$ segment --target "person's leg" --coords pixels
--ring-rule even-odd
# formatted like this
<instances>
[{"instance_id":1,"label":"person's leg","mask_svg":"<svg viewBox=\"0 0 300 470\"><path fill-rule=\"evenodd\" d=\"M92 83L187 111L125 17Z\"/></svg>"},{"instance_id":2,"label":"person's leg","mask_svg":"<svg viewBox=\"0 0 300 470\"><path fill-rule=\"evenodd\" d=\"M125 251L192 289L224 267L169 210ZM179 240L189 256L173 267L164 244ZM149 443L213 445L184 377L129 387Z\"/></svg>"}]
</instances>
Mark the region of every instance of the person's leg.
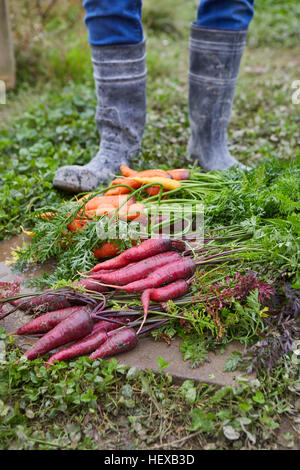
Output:
<instances>
[{"instance_id":1,"label":"person's leg","mask_svg":"<svg viewBox=\"0 0 300 470\"><path fill-rule=\"evenodd\" d=\"M100 137L100 145L98 153L87 165L81 166L75 165L62 167L57 170L53 183L55 187L74 192L92 191L100 184L105 183L119 171L120 165L129 164L130 160L138 155L140 148L146 120L146 65L145 42L141 21L141 0L85 0L84 5L86 12L85 21L87 25L91 50L95 83L98 101L96 113L96 122Z\"/></svg>"},{"instance_id":2,"label":"person's leg","mask_svg":"<svg viewBox=\"0 0 300 470\"><path fill-rule=\"evenodd\" d=\"M245 45L248 27L253 15L253 0L201 0L198 9L197 20L191 25L190 42L189 91L189 114L191 129L191 135L188 150L192 158L197 160L202 168L208 171L213 170L226 169L239 163L230 155L227 145L227 129L231 113L240 63Z\"/></svg>"},{"instance_id":3,"label":"person's leg","mask_svg":"<svg viewBox=\"0 0 300 470\"><path fill-rule=\"evenodd\" d=\"M248 27L253 17L254 11L254 0L201 0L198 7L196 24L199 26L212 29L233 30L246 30Z\"/></svg>"},{"instance_id":4,"label":"person's leg","mask_svg":"<svg viewBox=\"0 0 300 470\"><path fill-rule=\"evenodd\" d=\"M88 31L88 39L90 44L96 46L100 46L118 44L137 44L143 41L143 29L141 20L142 14L142 0L84 0L83 4L86 13L85 17L85 21Z\"/></svg>"}]
</instances>

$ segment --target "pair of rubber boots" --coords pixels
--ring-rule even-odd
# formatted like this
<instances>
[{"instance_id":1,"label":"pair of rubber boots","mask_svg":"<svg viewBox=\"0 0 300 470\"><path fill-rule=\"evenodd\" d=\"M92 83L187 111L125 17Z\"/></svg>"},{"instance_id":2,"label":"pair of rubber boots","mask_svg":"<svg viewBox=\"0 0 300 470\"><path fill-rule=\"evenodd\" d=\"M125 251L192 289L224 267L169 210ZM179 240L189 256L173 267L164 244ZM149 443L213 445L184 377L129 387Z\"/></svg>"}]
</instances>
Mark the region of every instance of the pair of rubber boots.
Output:
<instances>
[{"instance_id":1,"label":"pair of rubber boots","mask_svg":"<svg viewBox=\"0 0 300 470\"><path fill-rule=\"evenodd\" d=\"M101 138L98 154L85 166L72 165L59 168L54 177L53 186L75 193L92 191L101 184L106 184L115 174L119 173L120 165L128 165L139 153L146 121L146 56L145 41L139 44L119 46L91 46L93 70L98 102L96 113L96 123ZM207 171L227 169L240 163L229 154L227 143L227 132L235 91L239 68L245 45L247 31L210 30L193 24L191 27L190 42L189 89L189 116L191 131L188 147L188 151L192 160L197 161L200 167Z\"/></svg>"}]
</instances>

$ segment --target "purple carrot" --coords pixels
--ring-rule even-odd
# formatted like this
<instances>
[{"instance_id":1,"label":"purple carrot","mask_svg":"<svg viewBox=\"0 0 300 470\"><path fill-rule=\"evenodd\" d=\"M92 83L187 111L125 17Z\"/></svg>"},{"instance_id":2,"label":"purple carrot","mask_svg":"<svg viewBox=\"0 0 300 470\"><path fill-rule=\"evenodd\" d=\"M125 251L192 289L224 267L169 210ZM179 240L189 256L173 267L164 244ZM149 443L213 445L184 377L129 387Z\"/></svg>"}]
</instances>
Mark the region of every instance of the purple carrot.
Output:
<instances>
[{"instance_id":1,"label":"purple carrot","mask_svg":"<svg viewBox=\"0 0 300 470\"><path fill-rule=\"evenodd\" d=\"M144 312L144 316L143 321L137 333L139 333L143 327L145 322L147 318L150 302L150 300L157 302L166 302L169 300L174 299L180 297L184 295L189 291L189 285L184 279L180 279L176 281L159 288L151 289L147 289L142 293L141 300L143 307Z\"/></svg>"},{"instance_id":2,"label":"purple carrot","mask_svg":"<svg viewBox=\"0 0 300 470\"><path fill-rule=\"evenodd\" d=\"M106 292L108 289L108 288L98 283L97 280L89 278L85 278L83 279L82 279L75 284L75 286L81 286L88 290L100 293Z\"/></svg>"},{"instance_id":3,"label":"purple carrot","mask_svg":"<svg viewBox=\"0 0 300 470\"><path fill-rule=\"evenodd\" d=\"M111 259L98 264L93 268L91 272L96 272L102 269L121 268L127 265L132 262L139 261L163 252L172 250L172 244L170 239L160 238L151 238L144 241L138 245L128 249L119 255Z\"/></svg>"},{"instance_id":4,"label":"purple carrot","mask_svg":"<svg viewBox=\"0 0 300 470\"><path fill-rule=\"evenodd\" d=\"M196 269L196 264L192 259L188 258L184 258L180 260L167 265L157 269L150 275L144 279L138 280L121 287L114 286L114 287L125 290L127 292L140 292L149 289L159 287L165 284L170 284L170 283L180 279L186 279L193 275Z\"/></svg>"},{"instance_id":5,"label":"purple carrot","mask_svg":"<svg viewBox=\"0 0 300 470\"><path fill-rule=\"evenodd\" d=\"M32 334L45 333L49 331L62 321L74 313L82 308L81 306L74 306L76 307L71 307L59 310L49 312L30 321L24 325L19 328L15 333L17 335L28 335Z\"/></svg>"},{"instance_id":6,"label":"purple carrot","mask_svg":"<svg viewBox=\"0 0 300 470\"><path fill-rule=\"evenodd\" d=\"M120 328L120 329L113 331L111 335L109 335L106 341L88 357L91 359L104 358L110 357L123 352L128 351L132 349L136 346L138 341L136 333L133 328Z\"/></svg>"},{"instance_id":7,"label":"purple carrot","mask_svg":"<svg viewBox=\"0 0 300 470\"><path fill-rule=\"evenodd\" d=\"M49 294L45 293L45 294L33 298L29 297L28 299L21 298L9 301L10 304L22 310L29 311L34 311L38 307L43 306L44 310L51 311L58 310L71 307L72 303L66 294L62 295L58 295L49 293Z\"/></svg>"},{"instance_id":8,"label":"purple carrot","mask_svg":"<svg viewBox=\"0 0 300 470\"><path fill-rule=\"evenodd\" d=\"M137 280L145 278L147 276L155 270L172 262L180 260L181 258L180 254L176 252L172 251L161 253L132 264L130 267L128 266L125 267L108 274L104 273L99 274L97 273L93 275L93 278L98 279L105 283L116 285L124 285Z\"/></svg>"},{"instance_id":9,"label":"purple carrot","mask_svg":"<svg viewBox=\"0 0 300 470\"><path fill-rule=\"evenodd\" d=\"M51 365L56 361L63 361L67 359L71 359L92 353L94 351L102 344L108 339L107 332L103 329L98 329L98 330L84 338L78 341L74 344L66 348L59 351L50 357L50 358L47 362L47 366Z\"/></svg>"},{"instance_id":10,"label":"purple carrot","mask_svg":"<svg viewBox=\"0 0 300 470\"><path fill-rule=\"evenodd\" d=\"M47 333L35 344L33 348L26 352L25 355L28 359L34 359L54 349L87 336L93 330L93 322L90 315L91 311L88 306L83 306L82 308L68 317Z\"/></svg>"},{"instance_id":11,"label":"purple carrot","mask_svg":"<svg viewBox=\"0 0 300 470\"><path fill-rule=\"evenodd\" d=\"M114 321L114 318L110 318L110 321L106 321L104 320L99 322L94 325L92 332L82 339L78 341L70 346L59 351L55 354L48 360L47 364L53 364L55 360L60 361L77 357L84 355L89 354L97 349L100 345L106 341L108 337L107 333L119 327L122 321L125 323L130 320L126 317L122 317Z\"/></svg>"}]
</instances>

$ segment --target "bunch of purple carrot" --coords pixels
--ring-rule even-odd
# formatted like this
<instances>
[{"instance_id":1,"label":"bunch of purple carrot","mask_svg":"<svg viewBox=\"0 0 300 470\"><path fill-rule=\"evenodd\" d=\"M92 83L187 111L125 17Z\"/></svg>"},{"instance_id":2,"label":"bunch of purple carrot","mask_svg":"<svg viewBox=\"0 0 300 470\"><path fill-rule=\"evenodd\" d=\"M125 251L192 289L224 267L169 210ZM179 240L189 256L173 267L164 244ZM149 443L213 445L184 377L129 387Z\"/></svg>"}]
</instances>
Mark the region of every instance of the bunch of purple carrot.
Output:
<instances>
[{"instance_id":1,"label":"bunch of purple carrot","mask_svg":"<svg viewBox=\"0 0 300 470\"><path fill-rule=\"evenodd\" d=\"M157 322L153 319L151 326L145 327L150 301L162 303L185 295L188 291L196 269L196 264L190 256L184 256L179 252L184 250L186 244L162 238L151 238L125 251L114 258L98 264L75 285L85 287L86 293L62 289L54 290L32 296L20 295L13 298L8 297L0 302L9 302L15 307L30 311L41 307L46 308L48 312L34 319L16 331L15 335L43 335L25 355L28 359L34 359L63 346L64 348L53 354L46 364L53 364L55 360L60 361L89 354L90 359L106 358L131 349L137 345L139 335L159 326L167 320ZM143 319L139 321L140 312L131 311L117 316L105 316L108 311L104 311L106 300L104 294L112 289L120 289L127 293L140 293L143 309ZM102 301L96 300L90 293L96 293L102 297ZM0 317L4 318L10 311Z\"/></svg>"}]
</instances>

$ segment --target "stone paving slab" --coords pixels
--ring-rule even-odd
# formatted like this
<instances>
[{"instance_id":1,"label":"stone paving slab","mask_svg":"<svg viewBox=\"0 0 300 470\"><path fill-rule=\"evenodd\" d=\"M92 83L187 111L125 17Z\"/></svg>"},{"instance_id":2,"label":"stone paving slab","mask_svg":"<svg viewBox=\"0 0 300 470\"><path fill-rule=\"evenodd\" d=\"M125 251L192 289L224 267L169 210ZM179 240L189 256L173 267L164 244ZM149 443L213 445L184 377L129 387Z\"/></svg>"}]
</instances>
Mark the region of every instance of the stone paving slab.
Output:
<instances>
[{"instance_id":1,"label":"stone paving slab","mask_svg":"<svg viewBox=\"0 0 300 470\"><path fill-rule=\"evenodd\" d=\"M207 361L197 368L191 368L188 362L183 360L180 348L181 339L177 338L169 345L164 341L155 341L151 336L141 337L141 338L136 348L133 350L116 357L121 364L132 366L142 370L150 369L158 372L159 370L157 359L161 357L170 364L165 370L172 376L174 381L179 383L188 379L193 381L219 385L222 386L231 384L242 375L235 372L224 372L224 367L228 358L233 350L242 351L242 345L237 342L232 343L226 347L224 353L218 352L209 352ZM2 249L0 252L0 280L5 281L10 281L14 279L16 275L4 261L9 254L10 250L21 244L19 237L16 237L9 242L1 243ZM16 329L29 321L32 317L18 310L0 322L6 329L7 333L13 333ZM21 350L26 351L35 343L36 339L28 336L26 337L16 337L16 344ZM41 275L42 270L51 270L51 264L36 269L27 273L18 274L18 277L26 279ZM255 377L252 375L247 377L249 380ZM29 291L23 287L22 291Z\"/></svg>"},{"instance_id":2,"label":"stone paving slab","mask_svg":"<svg viewBox=\"0 0 300 470\"><path fill-rule=\"evenodd\" d=\"M192 368L187 361L184 361L180 349L181 340L177 337L169 346L166 342L160 341L156 341L151 337L146 337L141 339L138 345L134 350L122 354L119 359L120 363L133 366L141 370L150 369L159 372L159 367L157 361L157 357L161 357L170 364L164 371L168 373L173 377L173 381L180 383L186 380L194 380L192 381L223 386L230 385L240 378L242 374L235 372L225 372L224 367L228 358L231 356L231 352L235 350L242 351L241 344L236 342L228 345L223 354L219 352L210 352L206 361L198 367ZM254 375L247 375L248 380L255 379Z\"/></svg>"}]
</instances>

